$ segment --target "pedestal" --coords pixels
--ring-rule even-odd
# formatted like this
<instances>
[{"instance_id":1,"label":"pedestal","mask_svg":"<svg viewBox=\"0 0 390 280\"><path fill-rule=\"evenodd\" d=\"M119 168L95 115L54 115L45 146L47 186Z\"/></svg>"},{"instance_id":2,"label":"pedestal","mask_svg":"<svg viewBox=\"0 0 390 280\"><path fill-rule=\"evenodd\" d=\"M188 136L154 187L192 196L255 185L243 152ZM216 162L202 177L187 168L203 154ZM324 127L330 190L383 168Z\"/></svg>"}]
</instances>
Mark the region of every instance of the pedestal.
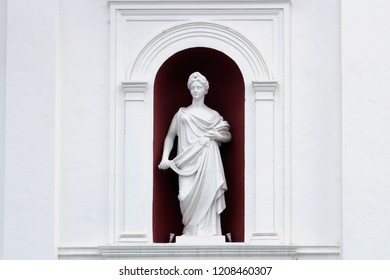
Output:
<instances>
[{"instance_id":1,"label":"pedestal","mask_svg":"<svg viewBox=\"0 0 390 280\"><path fill-rule=\"evenodd\" d=\"M177 236L176 239L176 244L183 245L216 245L225 244L225 236Z\"/></svg>"}]
</instances>

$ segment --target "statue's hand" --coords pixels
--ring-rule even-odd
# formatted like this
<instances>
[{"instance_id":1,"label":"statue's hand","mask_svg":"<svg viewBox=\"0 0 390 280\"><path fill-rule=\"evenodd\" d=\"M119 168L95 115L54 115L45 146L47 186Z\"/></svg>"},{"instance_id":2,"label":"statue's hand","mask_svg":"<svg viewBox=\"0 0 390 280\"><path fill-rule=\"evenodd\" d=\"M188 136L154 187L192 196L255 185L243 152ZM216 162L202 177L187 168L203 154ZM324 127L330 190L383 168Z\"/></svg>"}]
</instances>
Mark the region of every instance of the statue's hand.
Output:
<instances>
[{"instance_id":1,"label":"statue's hand","mask_svg":"<svg viewBox=\"0 0 390 280\"><path fill-rule=\"evenodd\" d=\"M209 138L206 134L204 138L203 136L199 141L199 144L202 146L208 146L208 145L210 141L210 136Z\"/></svg>"},{"instance_id":2,"label":"statue's hand","mask_svg":"<svg viewBox=\"0 0 390 280\"><path fill-rule=\"evenodd\" d=\"M167 160L162 160L158 166L158 168L162 170L166 170L170 168L170 164L169 162L171 161Z\"/></svg>"},{"instance_id":3,"label":"statue's hand","mask_svg":"<svg viewBox=\"0 0 390 280\"><path fill-rule=\"evenodd\" d=\"M221 135L218 131L214 129L209 129L211 130L208 130L205 136L209 137L212 140L216 141L220 141Z\"/></svg>"},{"instance_id":4,"label":"statue's hand","mask_svg":"<svg viewBox=\"0 0 390 280\"><path fill-rule=\"evenodd\" d=\"M231 134L229 132L222 134L216 130L214 129L210 129L212 130L208 130L205 136L209 137L211 140L218 141L223 143L228 142L231 140Z\"/></svg>"}]
</instances>

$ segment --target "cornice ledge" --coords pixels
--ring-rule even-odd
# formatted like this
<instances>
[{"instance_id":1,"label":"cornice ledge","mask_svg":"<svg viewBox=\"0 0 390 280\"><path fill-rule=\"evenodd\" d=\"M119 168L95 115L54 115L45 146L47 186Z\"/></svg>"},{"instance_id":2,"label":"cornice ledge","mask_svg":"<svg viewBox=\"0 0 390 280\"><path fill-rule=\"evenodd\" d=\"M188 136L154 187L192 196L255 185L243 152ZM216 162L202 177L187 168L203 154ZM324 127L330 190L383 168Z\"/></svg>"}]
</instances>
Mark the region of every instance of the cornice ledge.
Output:
<instances>
[{"instance_id":1,"label":"cornice ledge","mask_svg":"<svg viewBox=\"0 0 390 280\"><path fill-rule=\"evenodd\" d=\"M255 92L259 92L270 91L274 92L278 84L278 82L276 81L253 81L252 84L255 91Z\"/></svg>"},{"instance_id":2,"label":"cornice ledge","mask_svg":"<svg viewBox=\"0 0 390 280\"><path fill-rule=\"evenodd\" d=\"M135 92L143 92L146 90L147 86L147 82L139 81L123 81L121 84L124 91L124 92L128 93Z\"/></svg>"},{"instance_id":3,"label":"cornice ledge","mask_svg":"<svg viewBox=\"0 0 390 280\"><path fill-rule=\"evenodd\" d=\"M267 80L265 81L254 81L252 82L253 86L258 86L260 87L265 86L276 87L278 82L279 81L271 80Z\"/></svg>"},{"instance_id":4,"label":"cornice ledge","mask_svg":"<svg viewBox=\"0 0 390 280\"><path fill-rule=\"evenodd\" d=\"M233 244L229 244L214 246L209 245L199 246L190 246L171 244L153 244L143 245L139 244L123 245L106 245L95 247L61 247L58 249L59 253L59 259L153 259L168 259L173 257L196 258L206 259L212 257L231 259L239 257L243 259L256 257L261 258L271 257L285 259L291 259L308 258L319 259L324 257L334 259L340 259L340 245L263 245Z\"/></svg>"},{"instance_id":5,"label":"cornice ledge","mask_svg":"<svg viewBox=\"0 0 390 280\"><path fill-rule=\"evenodd\" d=\"M107 0L108 5L115 4L127 4L125 3L132 4L150 4L148 3L168 4L172 3L176 4L182 2L186 4L191 3L232 3L236 2L241 3L277 3L275 4L281 3L290 4L292 0Z\"/></svg>"}]
</instances>

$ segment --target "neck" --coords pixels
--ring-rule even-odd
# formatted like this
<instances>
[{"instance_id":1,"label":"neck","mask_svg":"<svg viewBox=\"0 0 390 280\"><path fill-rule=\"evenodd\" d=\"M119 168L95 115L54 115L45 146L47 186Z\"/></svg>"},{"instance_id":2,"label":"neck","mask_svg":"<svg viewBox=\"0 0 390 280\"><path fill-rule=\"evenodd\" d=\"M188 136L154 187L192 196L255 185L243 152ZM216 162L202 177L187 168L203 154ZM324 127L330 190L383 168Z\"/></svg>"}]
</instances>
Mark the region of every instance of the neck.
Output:
<instances>
[{"instance_id":1,"label":"neck","mask_svg":"<svg viewBox=\"0 0 390 280\"><path fill-rule=\"evenodd\" d=\"M203 107L205 106L204 102L204 98L200 98L202 99L196 99L198 100L193 99L192 102L192 107L198 108Z\"/></svg>"}]
</instances>

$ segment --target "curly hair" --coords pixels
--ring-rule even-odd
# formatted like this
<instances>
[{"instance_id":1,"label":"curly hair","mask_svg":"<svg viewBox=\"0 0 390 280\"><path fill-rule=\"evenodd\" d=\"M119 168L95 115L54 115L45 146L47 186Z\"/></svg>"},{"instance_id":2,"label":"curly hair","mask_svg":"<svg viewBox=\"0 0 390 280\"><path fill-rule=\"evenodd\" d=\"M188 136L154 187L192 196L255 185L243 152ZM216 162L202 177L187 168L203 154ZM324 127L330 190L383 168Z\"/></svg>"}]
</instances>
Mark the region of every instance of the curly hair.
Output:
<instances>
[{"instance_id":1,"label":"curly hair","mask_svg":"<svg viewBox=\"0 0 390 280\"><path fill-rule=\"evenodd\" d=\"M190 88L192 83L196 81L200 82L205 89L207 94L209 87L209 83L205 77L200 73L199 72L195 72L191 74L188 80L187 86L189 90Z\"/></svg>"}]
</instances>

